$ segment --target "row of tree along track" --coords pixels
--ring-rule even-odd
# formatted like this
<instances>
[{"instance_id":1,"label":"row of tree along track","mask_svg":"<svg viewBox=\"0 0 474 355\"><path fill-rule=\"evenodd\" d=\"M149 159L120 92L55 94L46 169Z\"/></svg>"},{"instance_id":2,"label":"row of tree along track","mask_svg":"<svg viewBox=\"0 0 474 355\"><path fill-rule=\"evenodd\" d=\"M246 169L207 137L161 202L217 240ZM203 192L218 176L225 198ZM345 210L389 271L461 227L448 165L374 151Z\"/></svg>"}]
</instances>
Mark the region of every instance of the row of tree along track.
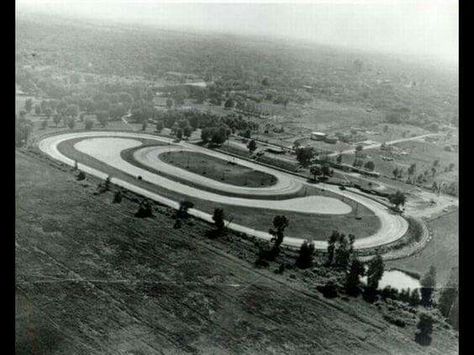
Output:
<instances>
[{"instance_id":1,"label":"row of tree along track","mask_svg":"<svg viewBox=\"0 0 474 355\"><path fill-rule=\"evenodd\" d=\"M358 250L365 250L384 245L391 244L403 237L408 232L408 222L401 216L393 213L385 206L365 196L348 191L340 191L336 186L320 184L317 188L309 184L305 180L268 167L235 158L234 162L275 176L278 180L276 184L262 189L238 186L232 186L243 195L247 194L253 198L232 197L225 194L226 183L205 180L206 184L213 183L214 193L196 187L203 177L165 163L159 160L158 153L164 143L183 150L191 150L211 155L220 159L230 159L224 154L183 142L174 143L171 139L142 133L96 131L94 132L77 132L50 136L39 140L39 148L42 152L67 165L74 166L77 160L79 169L103 180L112 175L111 183L173 208L179 208L179 199L183 196L207 201L211 204L232 206L237 209L248 207L262 214L269 211L282 214L300 213L319 218L333 219L338 222L344 219L351 233L350 224L362 224L354 216L354 207L358 205L365 214L363 221L370 230L369 235L355 240L354 247ZM146 149L141 152L141 163L152 169L164 170L165 177L123 160L121 152L127 149L136 148L143 145ZM227 228L268 240L273 237L268 233L232 221L227 221ZM303 189L317 189L320 193L316 195L288 198L282 200L266 199L266 195L301 191ZM192 215L212 223L212 214L193 207L189 212ZM285 237L284 244L298 248L306 238L297 238L290 235ZM314 240L315 247L320 250L326 249L328 243L324 240ZM156 186L175 193L169 195L154 192L151 186ZM59 149L61 144L73 140L77 140L72 149ZM194 180L194 186L185 183L191 176ZM256 190L262 194L261 198L255 198ZM110 168L122 174L110 174ZM154 141L157 145L152 148L149 143ZM140 155L140 149L136 149L135 156ZM308 235L314 232L308 229ZM142 180L135 179L140 175Z\"/></svg>"}]
</instances>

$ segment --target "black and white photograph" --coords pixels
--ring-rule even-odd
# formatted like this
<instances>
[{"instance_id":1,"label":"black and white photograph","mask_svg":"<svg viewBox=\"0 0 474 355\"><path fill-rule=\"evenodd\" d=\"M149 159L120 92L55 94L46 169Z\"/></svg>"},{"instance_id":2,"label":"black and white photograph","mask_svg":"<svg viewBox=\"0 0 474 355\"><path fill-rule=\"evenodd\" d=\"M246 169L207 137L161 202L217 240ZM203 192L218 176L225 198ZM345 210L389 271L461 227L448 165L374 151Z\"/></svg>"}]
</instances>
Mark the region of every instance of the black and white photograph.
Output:
<instances>
[{"instance_id":1,"label":"black and white photograph","mask_svg":"<svg viewBox=\"0 0 474 355\"><path fill-rule=\"evenodd\" d=\"M14 349L16 354L93 355L206 354L459 355L460 242L459 164L459 2L455 0L171 1L147 0L16 0L14 20L14 116L14 251Z\"/></svg>"}]
</instances>

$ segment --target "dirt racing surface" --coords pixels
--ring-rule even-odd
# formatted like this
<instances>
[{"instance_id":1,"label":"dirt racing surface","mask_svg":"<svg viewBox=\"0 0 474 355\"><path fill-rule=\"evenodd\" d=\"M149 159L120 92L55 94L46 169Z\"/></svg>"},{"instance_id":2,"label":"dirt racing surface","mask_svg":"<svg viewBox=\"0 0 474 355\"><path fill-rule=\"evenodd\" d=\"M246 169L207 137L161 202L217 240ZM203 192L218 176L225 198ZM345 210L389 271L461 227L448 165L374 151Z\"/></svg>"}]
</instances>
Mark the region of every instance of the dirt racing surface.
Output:
<instances>
[{"instance_id":1,"label":"dirt racing surface","mask_svg":"<svg viewBox=\"0 0 474 355\"><path fill-rule=\"evenodd\" d=\"M435 328L432 344L427 348L414 342L414 327L399 328L385 321L374 306L363 302L325 299L317 292L303 292L282 275L275 275L272 271L256 269L249 263L229 255L223 250L202 241L203 222L197 220L181 229L173 229L173 220L164 213L155 213L154 218L138 219L133 216L138 204L125 200L120 204L112 204L109 196L93 195L98 180L77 181L67 168L63 171L19 151L16 155L16 276L17 280L16 329L17 354L62 354L284 354L379 354L383 353L404 354L448 354L457 352L457 341L452 331Z\"/></svg>"}]
</instances>

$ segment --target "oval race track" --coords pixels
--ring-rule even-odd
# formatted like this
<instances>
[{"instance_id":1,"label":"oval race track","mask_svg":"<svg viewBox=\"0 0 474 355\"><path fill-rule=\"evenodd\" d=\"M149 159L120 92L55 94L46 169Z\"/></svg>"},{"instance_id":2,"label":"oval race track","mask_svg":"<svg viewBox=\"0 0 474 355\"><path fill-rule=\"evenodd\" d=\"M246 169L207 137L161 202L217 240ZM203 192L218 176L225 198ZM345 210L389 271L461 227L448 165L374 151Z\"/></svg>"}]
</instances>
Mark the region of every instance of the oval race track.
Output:
<instances>
[{"instance_id":1,"label":"oval race track","mask_svg":"<svg viewBox=\"0 0 474 355\"><path fill-rule=\"evenodd\" d=\"M241 159L231 158L238 164L273 175L277 178L277 183L271 186L259 188L230 185L204 177L166 163L159 159L159 155L165 151L190 150L225 160L230 160L227 155L183 142L173 143L172 139L142 133L98 131L96 132L80 132L61 134L48 137L39 142L40 150L57 160L72 166L74 161L61 153L58 149L59 143L73 139L83 138L74 145L75 149L94 158L102 163L135 176L141 175L145 181L162 186L169 190L208 201L230 205L267 209L317 214L342 215L351 212L351 207L337 198L322 196L310 196L266 201L265 196L296 192L307 184L304 179ZM402 237L408 229L408 223L403 217L393 214L383 205L369 198L347 191L340 191L336 186L324 185L324 189L356 201L371 210L380 219L380 229L369 237L357 239L354 244L355 249L369 248L393 242ZM237 192L241 195L259 195L258 199L248 199L244 197L231 197L190 186L151 172L123 160L121 154L122 150L139 147L143 144L139 139L153 140L159 143L171 144L169 148L165 146L148 146L135 151L134 158L142 164L148 167L193 183L210 185L215 190ZM178 208L179 203L126 181L112 177L111 181L117 185L173 208ZM229 223L228 228L264 239L273 238L269 233L233 223ZM78 162L78 169L105 180L108 175L101 171ZM212 215L196 209L190 209L189 214L212 223ZM302 244L303 239L286 236L283 244L296 247ZM314 241L316 249L327 249L327 241Z\"/></svg>"}]
</instances>

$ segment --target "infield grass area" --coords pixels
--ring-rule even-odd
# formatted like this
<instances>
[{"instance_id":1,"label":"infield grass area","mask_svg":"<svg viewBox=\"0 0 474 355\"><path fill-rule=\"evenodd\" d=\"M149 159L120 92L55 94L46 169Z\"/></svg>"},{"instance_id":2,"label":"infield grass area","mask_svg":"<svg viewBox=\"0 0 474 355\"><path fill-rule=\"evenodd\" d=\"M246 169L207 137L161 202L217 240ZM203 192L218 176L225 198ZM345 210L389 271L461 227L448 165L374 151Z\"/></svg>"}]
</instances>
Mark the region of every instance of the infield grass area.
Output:
<instances>
[{"instance_id":1,"label":"infield grass area","mask_svg":"<svg viewBox=\"0 0 474 355\"><path fill-rule=\"evenodd\" d=\"M233 163L231 158L227 161L211 156L197 152L185 151L179 151L175 152L166 152L159 155L159 159L167 163L203 176L237 186L256 187L265 187L274 185L277 180L275 176L243 166L237 163Z\"/></svg>"}]
</instances>

